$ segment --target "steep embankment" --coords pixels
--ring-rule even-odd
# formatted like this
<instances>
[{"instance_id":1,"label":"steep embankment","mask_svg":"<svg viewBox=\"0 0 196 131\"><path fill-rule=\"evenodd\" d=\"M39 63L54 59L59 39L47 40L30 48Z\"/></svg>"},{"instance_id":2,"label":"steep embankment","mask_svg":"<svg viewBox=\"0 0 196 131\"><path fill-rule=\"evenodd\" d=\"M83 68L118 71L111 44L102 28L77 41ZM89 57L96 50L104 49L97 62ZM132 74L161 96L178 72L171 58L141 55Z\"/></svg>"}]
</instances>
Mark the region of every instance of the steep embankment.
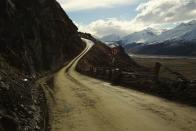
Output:
<instances>
[{"instance_id":1,"label":"steep embankment","mask_svg":"<svg viewBox=\"0 0 196 131\"><path fill-rule=\"evenodd\" d=\"M0 51L2 56L7 59L8 63L28 72L41 71L58 67L65 61L63 60L69 60L79 53L82 49L84 47L79 37L78 38L77 28L68 17L55 0L47 0L43 1L35 0L8 0L2 0L0 5L3 5L0 9L1 14L0 29L0 33L1 37L0 42Z\"/></svg>"},{"instance_id":2,"label":"steep embankment","mask_svg":"<svg viewBox=\"0 0 196 131\"><path fill-rule=\"evenodd\" d=\"M113 63L112 60L113 58L111 48L107 46L100 41L94 38L89 34L80 33L80 35L84 38L86 38L92 40L95 44L92 48L79 62L77 68L78 69L84 70L85 68L89 68L90 66L95 67L107 67L114 68L114 67L123 69L129 71L137 71L142 70L141 66L140 66L125 53L123 48L119 47L118 50L119 50L117 55L115 56L115 60Z\"/></svg>"},{"instance_id":3,"label":"steep embankment","mask_svg":"<svg viewBox=\"0 0 196 131\"><path fill-rule=\"evenodd\" d=\"M57 2L54 0L1 0L0 3L0 71L0 130L29 130L43 130L43 127L47 127L47 122L44 117L47 116L44 94L35 82L39 74L50 71L55 70L60 67L66 62L69 61L82 51L85 46L78 35L77 28L68 17Z\"/></svg>"}]
</instances>

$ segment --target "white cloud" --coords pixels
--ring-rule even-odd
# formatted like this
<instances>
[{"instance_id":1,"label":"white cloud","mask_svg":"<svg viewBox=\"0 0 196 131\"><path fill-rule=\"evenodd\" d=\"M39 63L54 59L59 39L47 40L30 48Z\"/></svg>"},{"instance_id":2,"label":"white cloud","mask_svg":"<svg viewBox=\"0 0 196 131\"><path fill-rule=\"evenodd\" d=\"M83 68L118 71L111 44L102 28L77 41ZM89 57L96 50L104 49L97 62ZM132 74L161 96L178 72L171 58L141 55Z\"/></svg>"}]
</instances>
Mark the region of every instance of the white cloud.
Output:
<instances>
[{"instance_id":1,"label":"white cloud","mask_svg":"<svg viewBox=\"0 0 196 131\"><path fill-rule=\"evenodd\" d=\"M141 27L141 26L137 24L133 24L132 21L127 21L119 20L115 18L109 18L111 19L102 20L98 20L93 22L88 25L75 24L78 25L80 31L92 33L94 35L100 37L107 35L114 34L120 35L121 36L126 35L132 32L143 29L139 27Z\"/></svg>"},{"instance_id":2,"label":"white cloud","mask_svg":"<svg viewBox=\"0 0 196 131\"><path fill-rule=\"evenodd\" d=\"M128 5L126 4L130 5L136 3L134 2L138 2L138 0L57 0L62 6L66 11L74 11L85 10L101 8L111 8L115 6L124 5Z\"/></svg>"},{"instance_id":3,"label":"white cloud","mask_svg":"<svg viewBox=\"0 0 196 131\"><path fill-rule=\"evenodd\" d=\"M147 2L140 4L137 8L138 14L135 19L135 21L140 22L146 24L158 24L171 23L180 22L196 18L196 1L194 0L151 0Z\"/></svg>"},{"instance_id":4,"label":"white cloud","mask_svg":"<svg viewBox=\"0 0 196 131\"><path fill-rule=\"evenodd\" d=\"M83 25L79 24L79 28L81 31L93 33L91 34L101 37L107 35L114 34L118 34L125 35L132 32L141 30L148 27L152 27L158 29L165 27L163 28L169 28L173 27L179 23L182 22L188 21L194 19L196 19L196 0L150 0L148 1L140 4L137 8L137 14L135 18L134 19L125 21L126 20L121 20L114 18L102 20L97 20L87 25Z\"/></svg>"}]
</instances>

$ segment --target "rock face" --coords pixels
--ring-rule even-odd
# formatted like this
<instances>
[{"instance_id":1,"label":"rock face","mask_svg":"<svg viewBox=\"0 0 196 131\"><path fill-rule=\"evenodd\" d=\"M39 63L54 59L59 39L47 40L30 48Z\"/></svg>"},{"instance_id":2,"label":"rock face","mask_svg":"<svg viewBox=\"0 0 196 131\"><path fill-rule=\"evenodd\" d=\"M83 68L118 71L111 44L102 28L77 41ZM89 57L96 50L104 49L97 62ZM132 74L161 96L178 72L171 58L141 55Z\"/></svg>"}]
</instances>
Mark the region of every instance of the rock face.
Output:
<instances>
[{"instance_id":1,"label":"rock face","mask_svg":"<svg viewBox=\"0 0 196 131\"><path fill-rule=\"evenodd\" d=\"M84 47L84 44L78 35L77 28L68 17L57 2L54 0L1 0L0 3L0 130L7 131L42 131L47 130L47 105L42 88L35 82L37 78L38 74L42 74L47 71L52 71L58 69L66 62L70 60L82 51Z\"/></svg>"},{"instance_id":2,"label":"rock face","mask_svg":"<svg viewBox=\"0 0 196 131\"><path fill-rule=\"evenodd\" d=\"M80 38L78 37L77 28L68 17L57 2L53 0L1 0L0 5L2 6L0 9L0 51L2 56L7 59L8 63L18 68L27 72L39 72L44 70L48 70L55 69L63 64L66 60L70 60L74 56L80 52L84 46L82 43Z\"/></svg>"}]
</instances>

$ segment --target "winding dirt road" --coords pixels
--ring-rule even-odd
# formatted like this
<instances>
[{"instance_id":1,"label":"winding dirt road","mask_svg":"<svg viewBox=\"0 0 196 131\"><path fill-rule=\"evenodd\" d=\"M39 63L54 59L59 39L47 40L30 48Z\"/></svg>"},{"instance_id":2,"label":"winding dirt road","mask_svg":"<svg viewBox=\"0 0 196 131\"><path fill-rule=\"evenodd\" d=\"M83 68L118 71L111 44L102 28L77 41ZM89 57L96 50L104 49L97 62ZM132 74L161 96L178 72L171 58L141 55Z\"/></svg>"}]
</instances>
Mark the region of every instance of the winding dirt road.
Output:
<instances>
[{"instance_id":1,"label":"winding dirt road","mask_svg":"<svg viewBox=\"0 0 196 131\"><path fill-rule=\"evenodd\" d=\"M108 83L85 76L80 74L75 71L76 64L88 50L92 47L93 43L88 40L84 40L87 44L86 49L77 57L65 67L56 74L54 78L54 88L53 99L48 97L50 109L50 122L52 131L196 131L196 109L182 105L173 103L157 97L152 96L132 90L117 86L113 86Z\"/></svg>"}]
</instances>

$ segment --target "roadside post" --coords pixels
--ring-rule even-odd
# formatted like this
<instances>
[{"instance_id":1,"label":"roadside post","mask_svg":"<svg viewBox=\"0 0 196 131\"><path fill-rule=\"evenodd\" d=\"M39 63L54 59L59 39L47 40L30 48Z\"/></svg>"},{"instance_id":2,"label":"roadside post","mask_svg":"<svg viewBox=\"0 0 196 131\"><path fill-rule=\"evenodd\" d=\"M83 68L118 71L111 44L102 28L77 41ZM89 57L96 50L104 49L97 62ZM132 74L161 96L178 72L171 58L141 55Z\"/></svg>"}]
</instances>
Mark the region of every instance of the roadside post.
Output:
<instances>
[{"instance_id":1,"label":"roadside post","mask_svg":"<svg viewBox=\"0 0 196 131\"><path fill-rule=\"evenodd\" d=\"M112 48L111 55L112 53L112 65L115 66L115 58L118 53L118 51L117 47L113 47L115 48Z\"/></svg>"},{"instance_id":2,"label":"roadside post","mask_svg":"<svg viewBox=\"0 0 196 131\"><path fill-rule=\"evenodd\" d=\"M158 82L159 80L160 69L162 65L160 64L162 63L156 62L155 65L154 69L155 71L155 81Z\"/></svg>"},{"instance_id":3,"label":"roadside post","mask_svg":"<svg viewBox=\"0 0 196 131\"><path fill-rule=\"evenodd\" d=\"M115 63L116 57L119 51L118 47L116 46L111 49L112 59L112 64L114 68L114 70L112 70L112 74L111 78L114 84L117 84L119 79L119 75L120 77L119 72L119 68L116 68Z\"/></svg>"}]
</instances>

